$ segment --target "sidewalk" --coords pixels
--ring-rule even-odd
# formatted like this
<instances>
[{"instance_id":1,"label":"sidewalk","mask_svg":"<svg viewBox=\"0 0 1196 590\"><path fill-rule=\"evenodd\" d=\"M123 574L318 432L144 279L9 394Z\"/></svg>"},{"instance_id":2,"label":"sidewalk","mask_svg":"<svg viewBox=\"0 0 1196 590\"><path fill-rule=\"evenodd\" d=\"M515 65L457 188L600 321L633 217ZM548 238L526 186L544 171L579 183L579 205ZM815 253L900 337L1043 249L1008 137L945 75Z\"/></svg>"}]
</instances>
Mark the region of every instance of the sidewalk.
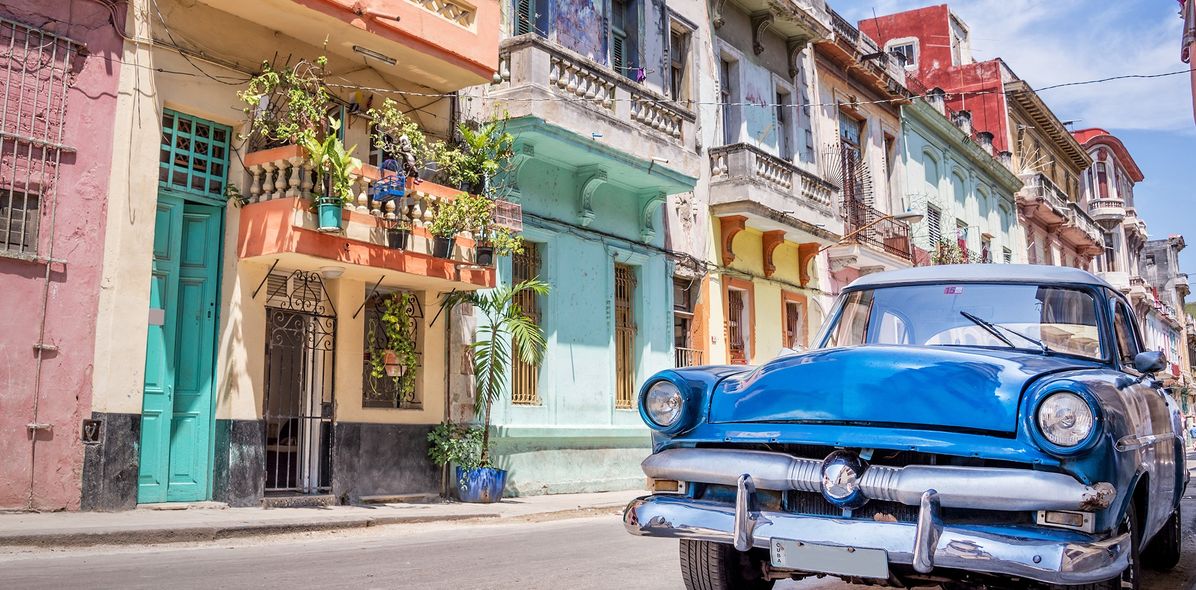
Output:
<instances>
[{"instance_id":1,"label":"sidewalk","mask_svg":"<svg viewBox=\"0 0 1196 590\"><path fill-rule=\"evenodd\" d=\"M112 513L87 512L11 513L0 514L0 548L20 546L81 546L105 544L137 544L204 541L233 537L319 530L358 528L392 524L442 522L476 519L510 519L544 517L588 510L619 510L632 499L647 492L640 490L599 493L550 495L510 498L496 504L469 504L452 502L421 504L386 504L367 506L338 506L315 508L226 508L221 506L168 510L143 509Z\"/></svg>"}]
</instances>

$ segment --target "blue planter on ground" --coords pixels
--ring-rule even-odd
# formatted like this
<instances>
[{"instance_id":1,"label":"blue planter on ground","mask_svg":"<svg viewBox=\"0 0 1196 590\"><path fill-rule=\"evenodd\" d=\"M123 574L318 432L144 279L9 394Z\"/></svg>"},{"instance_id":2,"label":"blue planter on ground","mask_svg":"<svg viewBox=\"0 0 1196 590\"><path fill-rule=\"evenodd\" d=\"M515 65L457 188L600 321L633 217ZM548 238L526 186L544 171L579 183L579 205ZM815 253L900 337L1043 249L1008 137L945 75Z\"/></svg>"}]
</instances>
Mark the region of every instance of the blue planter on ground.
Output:
<instances>
[{"instance_id":1,"label":"blue planter on ground","mask_svg":"<svg viewBox=\"0 0 1196 590\"><path fill-rule=\"evenodd\" d=\"M328 232L333 232L340 231L341 227L343 209L339 203L318 203L318 227L319 231Z\"/></svg>"},{"instance_id":2,"label":"blue planter on ground","mask_svg":"<svg viewBox=\"0 0 1196 590\"><path fill-rule=\"evenodd\" d=\"M500 501L503 495L508 471L487 467L475 468L468 471L456 466L457 488L458 499L463 502L478 503L491 503Z\"/></svg>"}]
</instances>

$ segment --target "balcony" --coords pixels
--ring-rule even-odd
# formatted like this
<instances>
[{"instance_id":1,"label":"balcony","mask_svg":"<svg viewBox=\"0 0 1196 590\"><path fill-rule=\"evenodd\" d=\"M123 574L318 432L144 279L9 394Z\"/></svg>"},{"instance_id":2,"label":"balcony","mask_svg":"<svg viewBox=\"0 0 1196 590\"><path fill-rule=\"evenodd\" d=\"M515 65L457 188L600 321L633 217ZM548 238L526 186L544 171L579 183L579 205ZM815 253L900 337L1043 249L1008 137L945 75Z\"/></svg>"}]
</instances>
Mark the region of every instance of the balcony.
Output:
<instances>
[{"instance_id":1,"label":"balcony","mask_svg":"<svg viewBox=\"0 0 1196 590\"><path fill-rule=\"evenodd\" d=\"M709 162L711 174L710 199L712 211L717 215L744 215L752 226L763 231L787 231L786 239L795 242L807 242L816 239L831 243L837 238L825 228L834 226L837 221L833 212L832 197L836 190L831 184L791 163L748 144L741 143L709 149Z\"/></svg>"},{"instance_id":2,"label":"balcony","mask_svg":"<svg viewBox=\"0 0 1196 590\"><path fill-rule=\"evenodd\" d=\"M1037 221L1041 224L1049 226L1056 226L1065 223L1069 217L1069 201L1065 193L1048 178L1039 172L1020 176L1025 186L1022 190L1017 193L1016 201L1023 218Z\"/></svg>"},{"instance_id":3,"label":"balcony","mask_svg":"<svg viewBox=\"0 0 1196 590\"><path fill-rule=\"evenodd\" d=\"M1105 271L1097 273L1098 276L1107 282L1116 289L1124 293L1128 294L1131 288L1130 279L1130 273L1123 271Z\"/></svg>"},{"instance_id":4,"label":"balcony","mask_svg":"<svg viewBox=\"0 0 1196 590\"><path fill-rule=\"evenodd\" d=\"M698 349L677 347L675 349L675 368L683 368L703 365L703 351Z\"/></svg>"},{"instance_id":5,"label":"balcony","mask_svg":"<svg viewBox=\"0 0 1196 590\"><path fill-rule=\"evenodd\" d=\"M890 218L886 219L886 214L864 203L849 199L844 202L845 224L845 242L829 249L828 255L832 271L854 269L863 274L909 267L913 261L910 224Z\"/></svg>"},{"instance_id":6,"label":"balcony","mask_svg":"<svg viewBox=\"0 0 1196 590\"><path fill-rule=\"evenodd\" d=\"M1136 275L1131 275L1129 278L1130 289L1128 294L1131 300L1135 305L1140 304L1153 299L1150 289L1143 277Z\"/></svg>"},{"instance_id":7,"label":"balcony","mask_svg":"<svg viewBox=\"0 0 1196 590\"><path fill-rule=\"evenodd\" d=\"M874 40L869 37L833 10L828 8L833 32L832 39L819 42L818 47L830 60L846 70L850 74L864 82L874 90L894 99L909 99L910 93L905 87L906 73L904 67L888 53L881 50Z\"/></svg>"},{"instance_id":8,"label":"balcony","mask_svg":"<svg viewBox=\"0 0 1196 590\"><path fill-rule=\"evenodd\" d=\"M527 117L540 119L583 138L592 144L603 145L643 160L669 160L670 167L685 170L696 167L696 118L693 112L675 105L666 97L615 72L606 66L533 34L508 39L502 42L499 54L499 82L488 89L487 97L508 111L512 119Z\"/></svg>"},{"instance_id":9,"label":"balcony","mask_svg":"<svg viewBox=\"0 0 1196 590\"><path fill-rule=\"evenodd\" d=\"M1103 232L1099 225L1076 203L1068 203L1067 220L1059 230L1061 236L1072 244L1082 253L1089 255L1096 255L1103 252Z\"/></svg>"},{"instance_id":10,"label":"balcony","mask_svg":"<svg viewBox=\"0 0 1196 590\"><path fill-rule=\"evenodd\" d=\"M754 34L759 35L765 26L787 41L791 51L795 48L800 48L810 41L824 39L831 34L830 16L824 0L737 0L736 4L752 18ZM714 2L712 18L714 28L721 28L725 23L724 15L728 4L724 1ZM762 52L762 46L757 39L753 39L758 54Z\"/></svg>"},{"instance_id":11,"label":"balcony","mask_svg":"<svg viewBox=\"0 0 1196 590\"><path fill-rule=\"evenodd\" d=\"M359 61L364 57L354 48L363 48L392 60L384 67L374 66L439 92L446 92L490 82L497 67L497 36L500 20L500 4L493 0L201 0L204 4L318 47L325 43L330 52Z\"/></svg>"},{"instance_id":12,"label":"balcony","mask_svg":"<svg viewBox=\"0 0 1196 590\"><path fill-rule=\"evenodd\" d=\"M1121 223L1126 217L1126 208L1123 199L1094 199L1089 202L1088 207L1088 212L1092 219L1099 223L1102 227L1111 228Z\"/></svg>"},{"instance_id":13,"label":"balcony","mask_svg":"<svg viewBox=\"0 0 1196 590\"><path fill-rule=\"evenodd\" d=\"M342 217L342 233L319 233L316 215L311 210L313 182L312 167L304 152L295 145L248 153L243 160L248 172L246 201L240 211L238 253L240 259L280 260L289 268L315 268L334 264L349 268L346 273L378 277L380 272L404 272L410 281L440 290L489 288L495 285L494 269L472 266L474 243L468 236L459 236L455 241L451 259L432 257L432 240L427 228L435 219L441 204L450 200L461 191L426 181L408 188L407 196L382 206L370 196L370 187L380 176L379 169L364 165L352 175L356 202L346 205ZM405 249L388 248L387 229L404 222L410 226L410 241Z\"/></svg>"},{"instance_id":14,"label":"balcony","mask_svg":"<svg viewBox=\"0 0 1196 590\"><path fill-rule=\"evenodd\" d=\"M1188 277L1187 273L1179 273L1174 280L1176 290L1180 293L1181 297L1185 297L1190 293L1190 289Z\"/></svg>"}]
</instances>

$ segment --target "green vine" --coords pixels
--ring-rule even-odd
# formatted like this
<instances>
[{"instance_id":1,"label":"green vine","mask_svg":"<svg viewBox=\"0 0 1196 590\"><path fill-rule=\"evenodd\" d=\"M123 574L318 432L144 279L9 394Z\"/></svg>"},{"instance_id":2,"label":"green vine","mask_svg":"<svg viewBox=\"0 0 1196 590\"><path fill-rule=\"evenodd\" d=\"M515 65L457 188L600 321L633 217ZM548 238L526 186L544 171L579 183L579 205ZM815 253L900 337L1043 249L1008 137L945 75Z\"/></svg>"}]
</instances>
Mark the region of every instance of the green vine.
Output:
<instances>
[{"instance_id":1,"label":"green vine","mask_svg":"<svg viewBox=\"0 0 1196 590\"><path fill-rule=\"evenodd\" d=\"M397 362L403 369L399 375L393 377L401 399L413 393L419 359L415 340L408 331L412 317L408 311L413 302L413 295L401 291L382 300L382 313L379 319L382 327L382 338L377 338L372 332L369 336L371 375L376 379L386 378L386 351L392 351L397 358Z\"/></svg>"}]
</instances>

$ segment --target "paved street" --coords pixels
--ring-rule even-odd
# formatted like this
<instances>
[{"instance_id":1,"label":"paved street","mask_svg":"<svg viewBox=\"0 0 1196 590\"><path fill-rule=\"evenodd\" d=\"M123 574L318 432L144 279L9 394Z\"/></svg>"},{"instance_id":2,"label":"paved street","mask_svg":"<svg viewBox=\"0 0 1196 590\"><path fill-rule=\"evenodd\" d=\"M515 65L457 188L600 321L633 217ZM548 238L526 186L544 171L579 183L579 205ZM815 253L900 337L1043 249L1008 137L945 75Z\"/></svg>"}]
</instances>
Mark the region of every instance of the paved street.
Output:
<instances>
[{"instance_id":1,"label":"paved street","mask_svg":"<svg viewBox=\"0 0 1196 590\"><path fill-rule=\"evenodd\" d=\"M0 555L0 589L58 589L82 585L91 588L201 588L267 587L438 588L550 589L561 588L623 588L680 590L675 541L633 538L625 534L615 514L544 522L525 520L516 522L404 525L153 547L136 546L53 551L38 549ZM1196 587L1196 537L1189 523L1186 565L1168 575L1149 574L1143 587L1152 590L1190 590ZM784 583L785 590L856 588L831 579ZM1195 495L1184 505L1190 524L1196 512Z\"/></svg>"}]
</instances>

